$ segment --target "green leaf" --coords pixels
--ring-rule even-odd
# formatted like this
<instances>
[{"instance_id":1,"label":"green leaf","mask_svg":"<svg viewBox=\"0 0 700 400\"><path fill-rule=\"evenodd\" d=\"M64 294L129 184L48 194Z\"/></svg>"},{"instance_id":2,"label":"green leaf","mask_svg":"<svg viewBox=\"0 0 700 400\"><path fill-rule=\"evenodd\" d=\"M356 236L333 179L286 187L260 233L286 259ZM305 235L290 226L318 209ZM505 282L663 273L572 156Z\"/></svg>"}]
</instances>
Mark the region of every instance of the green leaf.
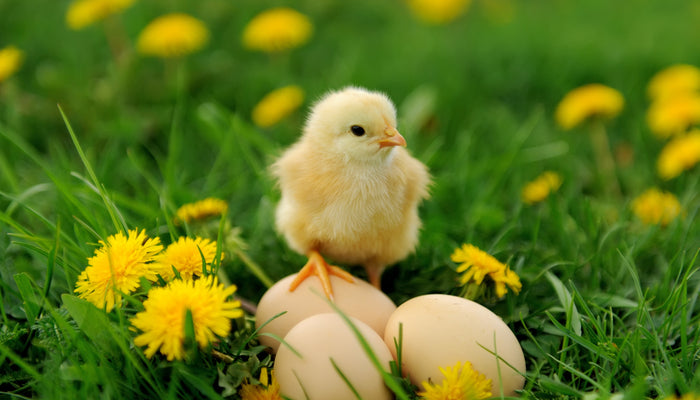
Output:
<instances>
[{"instance_id":1,"label":"green leaf","mask_svg":"<svg viewBox=\"0 0 700 400\"><path fill-rule=\"evenodd\" d=\"M32 365L27 362L20 356L13 352L11 349L0 343L0 355L3 359L4 364L4 358L8 358L11 362L15 364L19 367L25 372L33 378L37 380L41 379L41 375Z\"/></svg>"},{"instance_id":2,"label":"green leaf","mask_svg":"<svg viewBox=\"0 0 700 400\"><path fill-rule=\"evenodd\" d=\"M222 396L227 397L237 393L239 387L246 380L253 382L258 382L255 372L260 370L261 366L260 360L256 357L252 357L245 361L241 361L230 364L227 366L225 372L219 370L218 379L218 385L223 388Z\"/></svg>"},{"instance_id":3,"label":"green leaf","mask_svg":"<svg viewBox=\"0 0 700 400\"><path fill-rule=\"evenodd\" d=\"M14 279L17 285L24 304L24 309L29 325L33 324L37 317L40 309L41 299L36 293L33 287L31 278L25 272L14 274Z\"/></svg>"},{"instance_id":4,"label":"green leaf","mask_svg":"<svg viewBox=\"0 0 700 400\"><path fill-rule=\"evenodd\" d=\"M546 376L541 376L537 379L539 379L540 386L545 390L558 394L575 397L576 398L582 398L583 393L559 381L553 379Z\"/></svg>"},{"instance_id":5,"label":"green leaf","mask_svg":"<svg viewBox=\"0 0 700 400\"><path fill-rule=\"evenodd\" d=\"M564 285L555 275L548 271L544 274L550 282L554 289L560 302L566 313L567 319L567 324L570 324L570 328L578 335L581 336L581 318L572 296L568 289Z\"/></svg>"},{"instance_id":6,"label":"green leaf","mask_svg":"<svg viewBox=\"0 0 700 400\"><path fill-rule=\"evenodd\" d=\"M185 368L182 364L178 364L174 367L183 382L182 387L187 388L194 388L206 398L209 399L223 399L223 397L213 389L213 386L209 376L200 376L197 374L195 369Z\"/></svg>"},{"instance_id":7,"label":"green leaf","mask_svg":"<svg viewBox=\"0 0 700 400\"><path fill-rule=\"evenodd\" d=\"M117 354L117 345L112 334L109 332L114 329L106 314L91 303L87 301L70 294L63 294L61 297L64 305L70 315L77 324L79 329L96 345L108 353Z\"/></svg>"},{"instance_id":8,"label":"green leaf","mask_svg":"<svg viewBox=\"0 0 700 400\"><path fill-rule=\"evenodd\" d=\"M192 311L188 308L185 314L184 335L185 333L184 342L184 347L187 354L194 354L197 348L197 345L195 333L195 328L194 324Z\"/></svg>"}]
</instances>

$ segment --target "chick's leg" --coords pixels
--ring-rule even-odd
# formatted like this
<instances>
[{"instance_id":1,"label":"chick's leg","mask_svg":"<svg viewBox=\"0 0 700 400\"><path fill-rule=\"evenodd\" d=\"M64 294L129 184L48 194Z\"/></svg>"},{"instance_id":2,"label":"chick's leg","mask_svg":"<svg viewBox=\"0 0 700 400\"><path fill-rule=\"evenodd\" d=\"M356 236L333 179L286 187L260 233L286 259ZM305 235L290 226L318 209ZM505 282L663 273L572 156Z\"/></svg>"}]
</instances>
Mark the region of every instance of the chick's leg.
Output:
<instances>
[{"instance_id":1,"label":"chick's leg","mask_svg":"<svg viewBox=\"0 0 700 400\"><path fill-rule=\"evenodd\" d=\"M366 264L365 269L368 276L368 279L371 284L378 289L381 290L381 277L382 273L385 268L383 265L370 264Z\"/></svg>"},{"instance_id":2,"label":"chick's leg","mask_svg":"<svg viewBox=\"0 0 700 400\"><path fill-rule=\"evenodd\" d=\"M290 292L295 290L304 280L311 276L316 275L320 279L324 292L329 299L333 300L333 293L329 275L335 275L351 283L354 282L352 275L345 271L335 266L329 265L323 258L317 250L311 250L308 255L308 261L299 272L296 277L290 285L289 290Z\"/></svg>"}]
</instances>

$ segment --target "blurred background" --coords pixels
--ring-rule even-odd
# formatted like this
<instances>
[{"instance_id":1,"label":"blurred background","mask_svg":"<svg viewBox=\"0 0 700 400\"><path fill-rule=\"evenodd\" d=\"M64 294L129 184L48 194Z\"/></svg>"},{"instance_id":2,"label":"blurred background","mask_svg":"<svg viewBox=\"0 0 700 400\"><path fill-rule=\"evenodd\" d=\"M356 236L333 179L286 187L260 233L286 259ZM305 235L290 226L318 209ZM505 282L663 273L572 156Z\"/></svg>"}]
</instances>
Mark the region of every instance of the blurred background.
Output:
<instances>
[{"instance_id":1,"label":"blurred background","mask_svg":"<svg viewBox=\"0 0 700 400\"><path fill-rule=\"evenodd\" d=\"M417 88L428 84L436 92L442 133L452 134L467 121L479 123L482 108L499 108L519 119L540 108L549 114L567 90L585 83L600 82L623 91L632 111L645 107L645 84L654 73L671 64L697 62L699 2L645 0L626 3L603 1L564 1L472 0L452 19L443 23L425 23L402 1L298 1L294 2L205 0L201 1L139 1L120 12L76 31L65 24L69 1L32 2L5 0L0 1L0 46L14 45L26 53L22 67L2 89L2 120L5 125L27 136L35 143L50 143L65 137L55 104L60 103L72 119L77 131L96 138L146 143L167 132L174 98L169 87L177 77L167 75L162 60L138 54L133 47L141 30L156 17L171 12L185 12L203 21L211 32L210 40L201 50L185 58L187 107L211 101L247 118L256 102L271 89L290 84L301 85L310 101L331 88L354 84L386 91L398 104ZM244 48L241 38L244 28L255 15L269 7L287 5L310 17L314 31L308 42L298 48L273 55ZM298 129L298 118L269 134Z\"/></svg>"}]
</instances>

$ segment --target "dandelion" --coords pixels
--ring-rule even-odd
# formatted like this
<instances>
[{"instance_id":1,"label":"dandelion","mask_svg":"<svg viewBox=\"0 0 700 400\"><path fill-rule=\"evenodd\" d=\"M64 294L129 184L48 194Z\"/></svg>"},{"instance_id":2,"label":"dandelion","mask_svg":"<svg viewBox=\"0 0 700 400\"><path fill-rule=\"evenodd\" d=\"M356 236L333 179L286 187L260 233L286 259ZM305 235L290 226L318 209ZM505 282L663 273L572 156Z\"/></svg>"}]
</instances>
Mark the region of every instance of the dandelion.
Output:
<instances>
[{"instance_id":1,"label":"dandelion","mask_svg":"<svg viewBox=\"0 0 700 400\"><path fill-rule=\"evenodd\" d=\"M621 111L624 105L624 99L620 92L607 86L600 84L589 84L574 89L565 95L558 105L555 114L555 118L560 127L566 130L572 129L586 120L592 117L612 118L618 115Z\"/></svg>"},{"instance_id":2,"label":"dandelion","mask_svg":"<svg viewBox=\"0 0 700 400\"><path fill-rule=\"evenodd\" d=\"M255 124L260 127L271 127L300 107L304 99L304 92L299 86L291 85L273 91L266 95L254 108L252 114L252 119Z\"/></svg>"},{"instance_id":3,"label":"dandelion","mask_svg":"<svg viewBox=\"0 0 700 400\"><path fill-rule=\"evenodd\" d=\"M700 94L694 93L686 93L668 98L663 98L652 103L647 112L647 122L652 132L658 137L664 139L676 135L685 133L689 127L700 123Z\"/></svg>"},{"instance_id":4,"label":"dandelion","mask_svg":"<svg viewBox=\"0 0 700 400\"><path fill-rule=\"evenodd\" d=\"M158 287L151 289L144 304L144 311L137 313L131 320L132 326L143 333L134 339L135 346L147 346L144 353L149 359L159 350L170 362L174 359L182 360L184 356L185 328L187 310L191 313L194 330L194 337L200 348L205 348L215 341L217 337L224 337L229 334L231 327L231 319L241 317L243 313L239 301L229 301L228 299L237 289L234 284L225 289L214 276L210 275L196 280L174 280L164 287Z\"/></svg>"},{"instance_id":5,"label":"dandelion","mask_svg":"<svg viewBox=\"0 0 700 400\"><path fill-rule=\"evenodd\" d=\"M542 201L548 197L550 193L556 192L561 185L562 179L560 175L552 171L545 171L533 181L530 182L525 185L522 190L521 195L522 200L527 204L534 204Z\"/></svg>"},{"instance_id":6,"label":"dandelion","mask_svg":"<svg viewBox=\"0 0 700 400\"><path fill-rule=\"evenodd\" d=\"M111 15L119 13L133 4L134 0L76 0L70 4L66 14L66 23L68 27L74 30L79 30L106 18Z\"/></svg>"},{"instance_id":7,"label":"dandelion","mask_svg":"<svg viewBox=\"0 0 700 400\"><path fill-rule=\"evenodd\" d=\"M216 254L216 243L208 239L183 237L179 237L177 242L170 243L163 253L157 255L153 263L153 269L158 273L167 281L175 277L174 267L178 272L182 279L192 279L193 276L201 276L203 268L202 261L203 256L205 264L211 264Z\"/></svg>"},{"instance_id":8,"label":"dandelion","mask_svg":"<svg viewBox=\"0 0 700 400\"><path fill-rule=\"evenodd\" d=\"M173 58L185 56L201 49L208 42L209 36L209 31L203 22L189 15L182 13L172 13L157 18L147 25L140 34L137 41L137 48L142 54L164 58Z\"/></svg>"},{"instance_id":9,"label":"dandelion","mask_svg":"<svg viewBox=\"0 0 700 400\"><path fill-rule=\"evenodd\" d=\"M426 23L438 25L450 23L465 12L472 0L407 0L409 8L415 16Z\"/></svg>"},{"instance_id":10,"label":"dandelion","mask_svg":"<svg viewBox=\"0 0 700 400\"><path fill-rule=\"evenodd\" d=\"M685 64L677 64L669 67L659 72L652 77L647 87L647 92L650 98L655 100L674 97L680 94L691 93L700 90L700 69L694 66Z\"/></svg>"},{"instance_id":11,"label":"dandelion","mask_svg":"<svg viewBox=\"0 0 700 400\"><path fill-rule=\"evenodd\" d=\"M185 223L190 223L199 220L204 220L209 218L223 215L228 209L228 204L223 200L216 198L208 198L192 203L188 203L180 207L176 212L175 222L176 224Z\"/></svg>"},{"instance_id":12,"label":"dandelion","mask_svg":"<svg viewBox=\"0 0 700 400\"><path fill-rule=\"evenodd\" d=\"M492 381L474 369L470 362L465 362L463 366L461 362L459 362L453 367L439 368L444 377L440 385L427 381L422 382L424 390L417 394L426 400L478 400L492 397Z\"/></svg>"},{"instance_id":13,"label":"dandelion","mask_svg":"<svg viewBox=\"0 0 700 400\"><path fill-rule=\"evenodd\" d=\"M664 398L664 400L700 400L700 395L693 393L685 393L687 394L679 395L670 395Z\"/></svg>"},{"instance_id":14,"label":"dandelion","mask_svg":"<svg viewBox=\"0 0 700 400\"><path fill-rule=\"evenodd\" d=\"M632 205L632 209L634 213L640 220L646 224L660 224L662 227L667 225L681 213L681 206L677 198L671 193L662 191L656 188L651 188L646 191L633 200Z\"/></svg>"},{"instance_id":15,"label":"dandelion","mask_svg":"<svg viewBox=\"0 0 700 400\"><path fill-rule=\"evenodd\" d=\"M267 10L259 14L252 19L244 29L242 41L246 48L270 53L280 52L292 49L300 46L306 43L309 39L313 30L312 24L308 17L290 8L280 7Z\"/></svg>"},{"instance_id":16,"label":"dandelion","mask_svg":"<svg viewBox=\"0 0 700 400\"><path fill-rule=\"evenodd\" d=\"M460 278L460 284L463 286L473 281L476 285L481 285L483 281L487 276L494 282L496 290L496 294L500 299L507 293L508 289L517 294L521 291L522 286L518 275L507 266L500 262L489 254L470 244L463 244L461 248L457 248L451 256L453 262L461 263L457 269L457 273L463 273Z\"/></svg>"},{"instance_id":17,"label":"dandelion","mask_svg":"<svg viewBox=\"0 0 700 400\"><path fill-rule=\"evenodd\" d=\"M501 298L506 295L508 286L514 293L518 294L522 287L522 285L518 275L509 268L506 268L499 270L494 273L490 274L491 279L494 281L495 285L496 297Z\"/></svg>"},{"instance_id":18,"label":"dandelion","mask_svg":"<svg viewBox=\"0 0 700 400\"><path fill-rule=\"evenodd\" d=\"M204 268L202 260L207 264L211 264L216 256L217 244L208 239L198 238L180 237L177 241L170 244L163 253L156 256L154 260L153 269L163 277L166 281L174 278L175 274L173 268L177 270L182 279L191 279L195 276L201 276Z\"/></svg>"},{"instance_id":19,"label":"dandelion","mask_svg":"<svg viewBox=\"0 0 700 400\"><path fill-rule=\"evenodd\" d=\"M23 52L14 46L8 46L0 49L0 82L4 81L11 76L18 70L22 63L24 58Z\"/></svg>"},{"instance_id":20,"label":"dandelion","mask_svg":"<svg viewBox=\"0 0 700 400\"><path fill-rule=\"evenodd\" d=\"M620 113L624 105L624 99L620 92L607 86L595 83L582 86L572 90L560 101L555 112L555 118L560 127L569 130L590 119L594 119L595 123L590 125L590 138L596 159L596 164L608 190L615 193L620 193L619 185L615 175L615 163L611 153L608 138L601 120L615 117Z\"/></svg>"},{"instance_id":21,"label":"dandelion","mask_svg":"<svg viewBox=\"0 0 700 400\"><path fill-rule=\"evenodd\" d=\"M674 139L667 144L662 150L657 161L657 170L660 177L667 180L671 179L678 176L685 170L692 169L700 160L700 130L696 129L686 135Z\"/></svg>"},{"instance_id":22,"label":"dandelion","mask_svg":"<svg viewBox=\"0 0 700 400\"><path fill-rule=\"evenodd\" d=\"M78 278L75 291L80 297L89 301L99 308L105 308L107 312L111 311L115 305L121 301L122 293L127 294L131 293L139 287L141 277L151 280L156 280L156 274L152 268L152 262L156 254L163 250L159 238L149 238L144 231L129 230L127 236L120 232L107 238L106 242L100 241L101 247L95 251L94 256L88 259L88 265Z\"/></svg>"},{"instance_id":23,"label":"dandelion","mask_svg":"<svg viewBox=\"0 0 700 400\"><path fill-rule=\"evenodd\" d=\"M262 367L259 380L261 385L255 385L248 383L242 384L239 393L242 400L282 400L280 393L280 387L275 376L274 371L270 371L271 378L268 382L268 373L266 367Z\"/></svg>"}]
</instances>

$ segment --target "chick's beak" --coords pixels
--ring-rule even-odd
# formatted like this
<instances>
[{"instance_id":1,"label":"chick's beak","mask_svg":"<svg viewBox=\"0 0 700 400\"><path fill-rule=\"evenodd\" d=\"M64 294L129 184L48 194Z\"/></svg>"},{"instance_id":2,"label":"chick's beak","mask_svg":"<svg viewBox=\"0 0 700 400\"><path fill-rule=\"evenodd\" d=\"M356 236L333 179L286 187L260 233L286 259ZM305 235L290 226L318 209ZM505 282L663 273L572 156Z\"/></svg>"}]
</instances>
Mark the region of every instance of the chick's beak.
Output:
<instances>
[{"instance_id":1,"label":"chick's beak","mask_svg":"<svg viewBox=\"0 0 700 400\"><path fill-rule=\"evenodd\" d=\"M404 138L394 127L388 126L384 131L385 136L378 141L380 148L388 147L393 146L400 146L405 147L407 144Z\"/></svg>"}]
</instances>

